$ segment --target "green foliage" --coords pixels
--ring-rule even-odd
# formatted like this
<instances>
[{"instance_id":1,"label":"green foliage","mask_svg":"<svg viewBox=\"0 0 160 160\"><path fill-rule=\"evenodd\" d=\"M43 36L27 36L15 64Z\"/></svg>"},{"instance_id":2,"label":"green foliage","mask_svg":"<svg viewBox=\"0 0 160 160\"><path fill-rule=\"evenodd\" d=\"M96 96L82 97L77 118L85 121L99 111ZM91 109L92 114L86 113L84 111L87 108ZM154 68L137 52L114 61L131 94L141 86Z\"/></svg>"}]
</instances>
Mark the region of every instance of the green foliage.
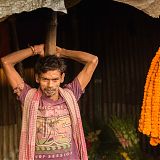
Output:
<instances>
[{"instance_id":1,"label":"green foliage","mask_svg":"<svg viewBox=\"0 0 160 160\"><path fill-rule=\"evenodd\" d=\"M90 160L152 160L144 156L140 148L140 141L138 136L137 131L131 119L124 119L113 116L114 117L111 117L108 124L106 125L98 125L102 127L96 129L92 127L93 128L91 128L88 122L83 118L83 124L85 135L86 140L89 159Z\"/></svg>"},{"instance_id":2,"label":"green foliage","mask_svg":"<svg viewBox=\"0 0 160 160\"><path fill-rule=\"evenodd\" d=\"M131 120L132 119L122 119L114 116L112 117L111 117L108 125L113 131L116 137L121 145L120 149L119 147L119 152L122 157L126 160L145 160L147 159L143 157L142 151L141 151L139 142L140 142L137 132L133 123Z\"/></svg>"},{"instance_id":3,"label":"green foliage","mask_svg":"<svg viewBox=\"0 0 160 160\"><path fill-rule=\"evenodd\" d=\"M135 128L133 122L129 119L125 120L127 119L121 119L117 117L113 116L110 120L109 122L109 126L113 131L121 144L125 150L125 148L127 148L139 145L139 140L136 129Z\"/></svg>"}]
</instances>

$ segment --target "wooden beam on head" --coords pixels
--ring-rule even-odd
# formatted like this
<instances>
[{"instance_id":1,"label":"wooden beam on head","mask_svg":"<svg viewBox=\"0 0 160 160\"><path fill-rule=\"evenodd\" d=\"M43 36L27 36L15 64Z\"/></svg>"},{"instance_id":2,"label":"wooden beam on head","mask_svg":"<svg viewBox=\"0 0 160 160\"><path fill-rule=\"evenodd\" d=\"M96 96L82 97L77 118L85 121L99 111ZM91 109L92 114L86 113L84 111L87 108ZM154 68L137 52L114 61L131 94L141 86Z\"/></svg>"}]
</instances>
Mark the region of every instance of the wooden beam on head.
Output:
<instances>
[{"instance_id":1,"label":"wooden beam on head","mask_svg":"<svg viewBox=\"0 0 160 160\"><path fill-rule=\"evenodd\" d=\"M50 21L47 27L47 31L45 45L45 56L48 55L54 55L56 50L56 43L57 27L57 12L52 11L50 18Z\"/></svg>"}]
</instances>

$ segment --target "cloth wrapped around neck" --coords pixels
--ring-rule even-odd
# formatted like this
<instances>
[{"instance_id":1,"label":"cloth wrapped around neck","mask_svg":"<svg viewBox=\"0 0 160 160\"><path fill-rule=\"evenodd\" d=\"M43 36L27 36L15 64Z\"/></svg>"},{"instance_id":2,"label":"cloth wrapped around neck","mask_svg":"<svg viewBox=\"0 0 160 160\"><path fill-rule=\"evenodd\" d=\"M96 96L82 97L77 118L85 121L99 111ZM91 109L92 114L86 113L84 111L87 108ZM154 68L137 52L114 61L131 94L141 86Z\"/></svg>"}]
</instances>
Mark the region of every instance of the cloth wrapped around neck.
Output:
<instances>
[{"instance_id":1,"label":"cloth wrapped around neck","mask_svg":"<svg viewBox=\"0 0 160 160\"><path fill-rule=\"evenodd\" d=\"M26 96L23 108L22 128L21 133L20 143L19 150L19 160L34 160L35 148L36 125L37 113L40 100L42 94L40 89L37 89L39 90L32 88L34 89L29 90ZM65 89L59 88L60 93L66 102L71 118L72 130L74 140L77 147L78 152L80 159L81 160L88 160L87 153L86 145L84 135L82 124L79 107L75 97L72 91L66 88Z\"/></svg>"}]
</instances>

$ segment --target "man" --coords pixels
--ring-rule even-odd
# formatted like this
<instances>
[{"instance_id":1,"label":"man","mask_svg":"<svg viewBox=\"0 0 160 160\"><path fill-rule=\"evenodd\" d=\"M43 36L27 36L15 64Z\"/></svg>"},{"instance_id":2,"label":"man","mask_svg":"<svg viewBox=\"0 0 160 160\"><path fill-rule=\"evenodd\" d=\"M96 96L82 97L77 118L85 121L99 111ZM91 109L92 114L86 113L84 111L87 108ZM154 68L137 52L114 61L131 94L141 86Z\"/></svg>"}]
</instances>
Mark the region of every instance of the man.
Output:
<instances>
[{"instance_id":1,"label":"man","mask_svg":"<svg viewBox=\"0 0 160 160\"><path fill-rule=\"evenodd\" d=\"M98 63L98 57L85 52L69 50L63 49L59 47L56 47L56 52L54 56L44 56L44 45L40 44L15 52L6 56L1 59L3 66L4 71L12 88L17 95L22 104L22 108L23 112L21 136L20 142L19 153L19 160L81 160L87 160L87 152L79 109L77 102L91 78L96 67ZM32 88L25 83L14 67L14 65L28 57L39 54L41 58L36 65L35 71L35 75L36 81L39 85L39 89ZM60 84L64 82L65 72L65 66L64 62L62 58L68 58L84 64L84 67L74 80L61 89Z\"/></svg>"}]
</instances>

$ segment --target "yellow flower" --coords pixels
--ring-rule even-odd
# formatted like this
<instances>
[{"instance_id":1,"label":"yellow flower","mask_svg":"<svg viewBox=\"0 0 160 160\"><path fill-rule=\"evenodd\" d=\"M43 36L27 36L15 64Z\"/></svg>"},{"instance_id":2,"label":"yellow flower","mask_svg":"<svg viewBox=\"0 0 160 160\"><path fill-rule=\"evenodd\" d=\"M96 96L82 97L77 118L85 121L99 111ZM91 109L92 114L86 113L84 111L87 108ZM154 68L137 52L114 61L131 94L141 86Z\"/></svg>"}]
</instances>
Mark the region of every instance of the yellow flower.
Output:
<instances>
[{"instance_id":1,"label":"yellow flower","mask_svg":"<svg viewBox=\"0 0 160 160\"><path fill-rule=\"evenodd\" d=\"M95 130L97 131L88 133L88 136L86 138L91 142L99 141L98 140L98 136L101 132L101 130Z\"/></svg>"},{"instance_id":2,"label":"yellow flower","mask_svg":"<svg viewBox=\"0 0 160 160\"><path fill-rule=\"evenodd\" d=\"M126 152L122 152L120 153L123 157L124 158L126 159L124 160L131 160Z\"/></svg>"}]
</instances>

